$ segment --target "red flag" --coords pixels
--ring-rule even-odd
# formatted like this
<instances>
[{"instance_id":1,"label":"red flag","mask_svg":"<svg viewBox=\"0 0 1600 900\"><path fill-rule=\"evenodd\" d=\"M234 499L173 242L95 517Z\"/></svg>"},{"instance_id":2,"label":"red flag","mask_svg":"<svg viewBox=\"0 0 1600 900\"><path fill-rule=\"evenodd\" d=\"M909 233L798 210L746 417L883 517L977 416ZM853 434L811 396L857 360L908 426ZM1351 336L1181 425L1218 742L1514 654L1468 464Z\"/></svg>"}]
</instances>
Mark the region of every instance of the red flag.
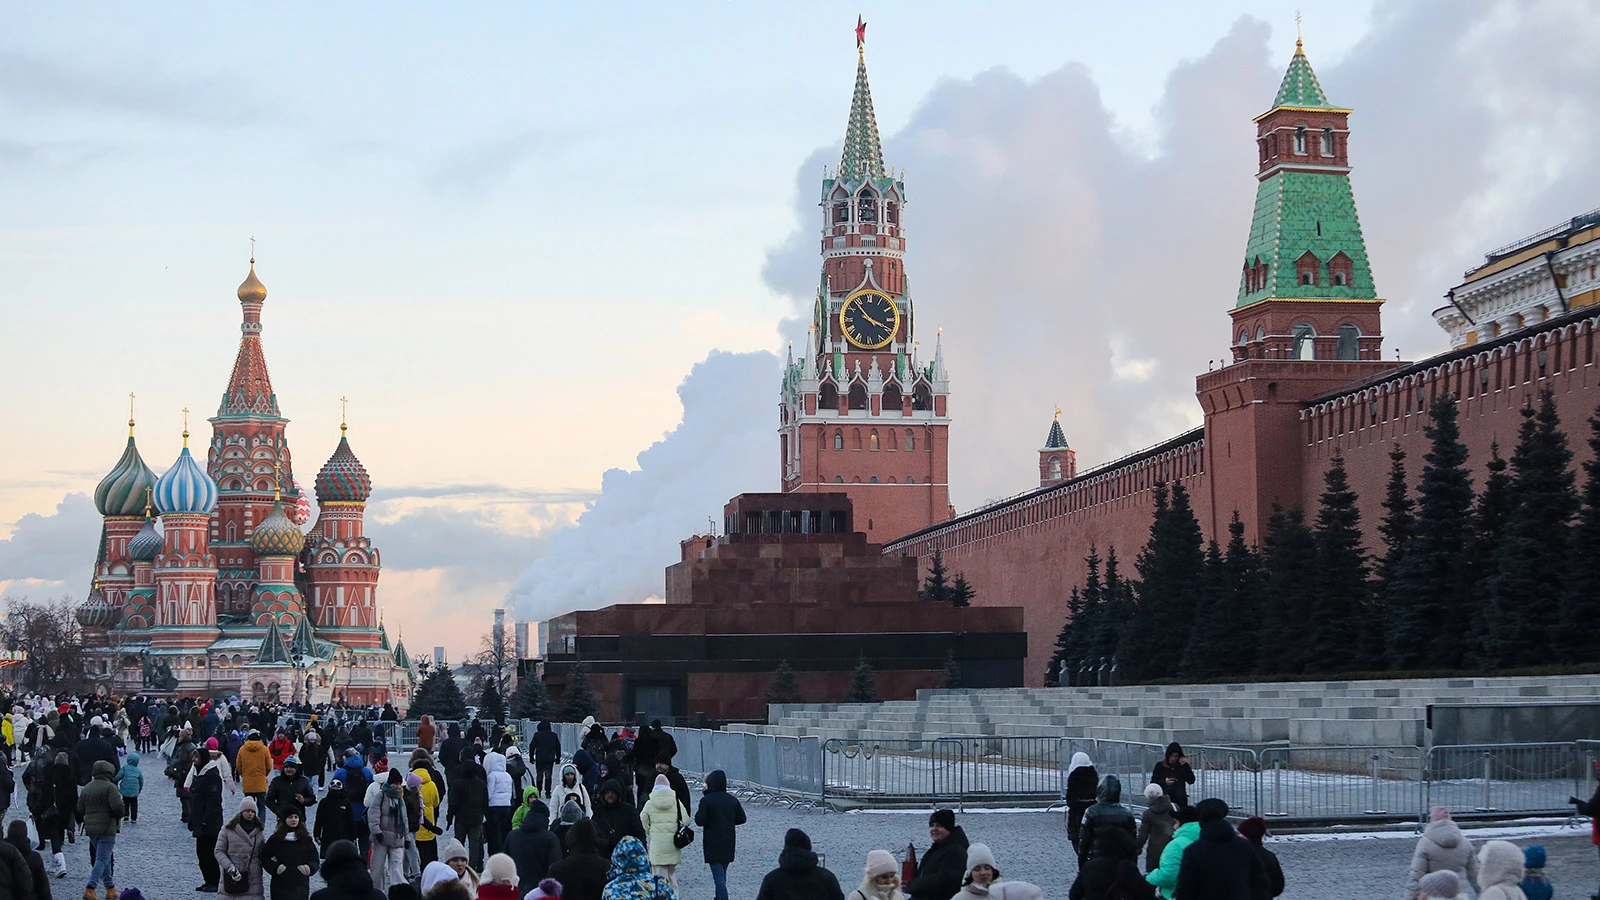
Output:
<instances>
[{"instance_id":1,"label":"red flag","mask_svg":"<svg viewBox=\"0 0 1600 900\"><path fill-rule=\"evenodd\" d=\"M858 14L858 23L855 30L858 49L862 47L864 43L866 24L861 16Z\"/></svg>"}]
</instances>

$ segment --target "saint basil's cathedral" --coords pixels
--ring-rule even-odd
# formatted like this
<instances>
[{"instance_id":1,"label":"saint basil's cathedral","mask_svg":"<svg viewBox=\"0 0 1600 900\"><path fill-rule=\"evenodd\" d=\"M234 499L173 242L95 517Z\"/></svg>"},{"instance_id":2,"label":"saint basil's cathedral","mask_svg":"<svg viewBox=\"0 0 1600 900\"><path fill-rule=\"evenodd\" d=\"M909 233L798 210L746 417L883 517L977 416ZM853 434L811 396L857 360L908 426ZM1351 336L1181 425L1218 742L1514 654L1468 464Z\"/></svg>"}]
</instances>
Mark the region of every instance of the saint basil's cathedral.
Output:
<instances>
[{"instance_id":1,"label":"saint basil's cathedral","mask_svg":"<svg viewBox=\"0 0 1600 900\"><path fill-rule=\"evenodd\" d=\"M204 468L191 453L186 420L182 448L171 467L158 478L140 456L130 415L127 449L93 494L104 521L92 592L76 612L87 643L90 678L112 694L148 693L202 697L237 695L246 700L407 704L417 676L402 641L391 646L377 603L380 554L363 532L364 508L373 488L370 477L350 446L342 423L339 443L314 480L319 515L307 534L300 529L310 519L311 505L294 478L284 418L269 377L261 339L261 314L267 294L251 262L250 273L236 293L242 308L241 340L231 375L215 416Z\"/></svg>"}]
</instances>

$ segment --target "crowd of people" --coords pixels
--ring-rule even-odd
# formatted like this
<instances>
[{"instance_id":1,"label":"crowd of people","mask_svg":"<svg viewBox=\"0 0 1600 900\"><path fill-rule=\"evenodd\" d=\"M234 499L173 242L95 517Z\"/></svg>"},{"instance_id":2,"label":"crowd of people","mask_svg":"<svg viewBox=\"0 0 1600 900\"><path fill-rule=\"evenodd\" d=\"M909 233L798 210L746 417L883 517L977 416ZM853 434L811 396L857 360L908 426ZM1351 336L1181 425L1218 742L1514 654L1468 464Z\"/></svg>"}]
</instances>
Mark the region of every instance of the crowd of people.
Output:
<instances>
[{"instance_id":1,"label":"crowd of people","mask_svg":"<svg viewBox=\"0 0 1600 900\"><path fill-rule=\"evenodd\" d=\"M26 819L11 820L0 843L0 898L50 900L50 882L68 877L63 845L84 838L90 855L83 900L140 900L138 889L116 889L116 841L124 823L138 823L146 759L159 758L194 846L201 891L231 900L508 900L677 900L680 867L696 842L718 900L729 900L727 874L746 815L722 771L706 773L698 803L677 765L677 742L660 724L608 731L590 718L583 723L579 747L564 747L549 722L539 724L524 748L516 732L477 720L437 725L426 715L415 725L415 747L400 761L394 708L298 707L230 701L17 697L0 723L0 804L25 797ZM1213 797L1189 802L1195 775L1180 745L1173 743L1142 788L1143 810L1124 804L1119 778L1099 775L1087 753L1075 754L1067 771L1067 837L1079 864L1068 895L1075 900L1269 900L1284 893L1283 868L1265 844L1266 823L1255 816L1233 825L1227 803ZM1036 900L1040 887L1002 876L1002 863L987 844L971 840L948 808L928 817L930 845L919 860L880 849L867 853L860 884L847 894L798 827L787 832L776 865L762 880L756 900ZM1407 900L1548 900L1544 849L1491 840L1477 850L1443 808L1435 808L1418 844L1405 888ZM1589 801L1572 798L1581 815L1600 810L1600 791Z\"/></svg>"}]
</instances>

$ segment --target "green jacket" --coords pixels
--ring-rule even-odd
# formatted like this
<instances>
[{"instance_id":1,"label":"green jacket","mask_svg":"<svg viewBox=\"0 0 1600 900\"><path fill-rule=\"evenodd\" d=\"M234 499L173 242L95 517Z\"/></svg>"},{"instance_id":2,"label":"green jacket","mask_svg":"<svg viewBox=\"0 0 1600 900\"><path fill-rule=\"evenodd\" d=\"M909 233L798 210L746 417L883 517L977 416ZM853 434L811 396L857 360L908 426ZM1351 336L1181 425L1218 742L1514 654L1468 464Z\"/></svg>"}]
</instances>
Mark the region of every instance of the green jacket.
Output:
<instances>
[{"instance_id":1,"label":"green jacket","mask_svg":"<svg viewBox=\"0 0 1600 900\"><path fill-rule=\"evenodd\" d=\"M98 760L92 766L92 781L80 791L77 806L78 817L84 824L85 833L91 836L116 835L120 830L120 822L125 812L125 804L120 790L113 780L117 769L107 760Z\"/></svg>"},{"instance_id":2,"label":"green jacket","mask_svg":"<svg viewBox=\"0 0 1600 900\"><path fill-rule=\"evenodd\" d=\"M1163 898L1172 900L1178 882L1179 870L1184 850L1199 838L1200 826L1198 822L1191 822L1180 825L1162 853L1159 867L1148 874L1146 880L1157 888Z\"/></svg>"},{"instance_id":3,"label":"green jacket","mask_svg":"<svg viewBox=\"0 0 1600 900\"><path fill-rule=\"evenodd\" d=\"M519 829L528 809L529 804L535 800L541 799L538 789L534 786L527 786L523 792L523 799L514 812L512 820L512 832Z\"/></svg>"}]
</instances>

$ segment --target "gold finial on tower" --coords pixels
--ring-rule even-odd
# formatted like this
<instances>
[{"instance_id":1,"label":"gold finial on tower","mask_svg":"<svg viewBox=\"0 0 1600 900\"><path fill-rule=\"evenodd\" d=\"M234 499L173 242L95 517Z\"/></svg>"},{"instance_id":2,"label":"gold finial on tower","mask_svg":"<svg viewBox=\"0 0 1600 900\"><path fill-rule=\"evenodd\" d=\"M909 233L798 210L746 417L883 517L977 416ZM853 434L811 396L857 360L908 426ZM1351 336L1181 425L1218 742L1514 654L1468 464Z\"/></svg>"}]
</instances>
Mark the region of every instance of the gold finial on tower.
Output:
<instances>
[{"instance_id":1,"label":"gold finial on tower","mask_svg":"<svg viewBox=\"0 0 1600 900\"><path fill-rule=\"evenodd\" d=\"M348 427L347 422L347 406L348 400L346 396L341 396L340 400L341 404L341 438L345 436Z\"/></svg>"},{"instance_id":2,"label":"gold finial on tower","mask_svg":"<svg viewBox=\"0 0 1600 900\"><path fill-rule=\"evenodd\" d=\"M1297 9L1295 14L1295 18L1297 29L1296 55L1303 55L1303 20L1301 11Z\"/></svg>"},{"instance_id":3,"label":"gold finial on tower","mask_svg":"<svg viewBox=\"0 0 1600 900\"><path fill-rule=\"evenodd\" d=\"M281 501L281 463L275 461L274 465L275 485L275 502Z\"/></svg>"},{"instance_id":4,"label":"gold finial on tower","mask_svg":"<svg viewBox=\"0 0 1600 900\"><path fill-rule=\"evenodd\" d=\"M1062 412L1062 408L1056 405L1055 410L1055 418L1058 422L1059 417Z\"/></svg>"},{"instance_id":5,"label":"gold finial on tower","mask_svg":"<svg viewBox=\"0 0 1600 900\"><path fill-rule=\"evenodd\" d=\"M252 236L250 237L251 247L250 262L252 266L255 261L255 252L256 238Z\"/></svg>"},{"instance_id":6,"label":"gold finial on tower","mask_svg":"<svg viewBox=\"0 0 1600 900\"><path fill-rule=\"evenodd\" d=\"M134 435L135 417L135 394L131 391L128 396L130 401L129 406L130 411L128 423L129 429L129 435L131 439Z\"/></svg>"},{"instance_id":7,"label":"gold finial on tower","mask_svg":"<svg viewBox=\"0 0 1600 900\"><path fill-rule=\"evenodd\" d=\"M146 486L145 519L150 520L153 509L152 495L153 493L153 486Z\"/></svg>"},{"instance_id":8,"label":"gold finial on tower","mask_svg":"<svg viewBox=\"0 0 1600 900\"><path fill-rule=\"evenodd\" d=\"M189 409L186 407L182 410L183 414L183 430L182 435L184 448L188 448L188 441L190 434L188 424Z\"/></svg>"}]
</instances>

